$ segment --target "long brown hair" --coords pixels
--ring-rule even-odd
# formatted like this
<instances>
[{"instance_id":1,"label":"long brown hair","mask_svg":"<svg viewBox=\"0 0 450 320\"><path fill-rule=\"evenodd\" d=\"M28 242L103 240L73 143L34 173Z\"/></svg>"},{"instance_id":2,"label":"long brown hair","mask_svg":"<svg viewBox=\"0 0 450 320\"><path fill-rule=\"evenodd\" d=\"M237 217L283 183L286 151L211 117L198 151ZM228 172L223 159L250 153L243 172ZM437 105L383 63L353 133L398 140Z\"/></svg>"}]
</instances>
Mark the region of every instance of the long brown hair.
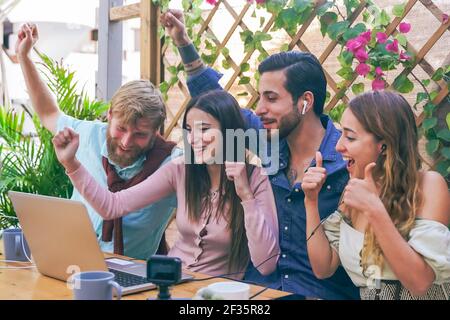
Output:
<instances>
[{"instance_id":1,"label":"long brown hair","mask_svg":"<svg viewBox=\"0 0 450 320\"><path fill-rule=\"evenodd\" d=\"M211 213L213 219L218 220L222 218L228 223L227 227L231 230L231 247L229 255L228 268L229 272L242 271L247 266L249 259L248 241L246 235L244 220L244 213L241 201L235 190L234 182L227 179L225 172L225 165L221 165L218 195L218 206L216 211L212 212L212 204L210 192L211 187L211 183L206 164L191 164L185 163L185 170L186 174L185 181L185 191L187 203L188 216L191 221L199 222L202 212ZM191 100L187 106L183 121L183 129L186 129L186 117L190 109L197 108L211 115L220 123L223 140L223 154L227 156L226 151L226 146L231 142L227 140L226 129L245 129L245 123L240 111L239 104L231 95L224 91L220 90L210 91ZM191 154L189 159L194 159L192 146L184 149ZM247 163L247 172L250 173L252 167ZM237 148L238 144L234 140L234 147ZM228 161L238 161L235 159L225 159ZM239 154L235 148L235 155ZM185 146L188 145L185 137Z\"/></svg>"},{"instance_id":2,"label":"long brown hair","mask_svg":"<svg viewBox=\"0 0 450 320\"><path fill-rule=\"evenodd\" d=\"M359 95L350 101L349 107L353 114L362 125L366 131L374 135L375 139L384 143L387 147L378 158L374 173L374 177L379 185L381 199L395 226L404 239L407 240L416 218L422 199L419 187L420 179L421 159L418 148L418 132L413 113L411 107L404 97L399 94L388 91L373 91ZM382 270L384 262L382 252L372 229L368 226L365 232L364 243L361 253L361 261L364 273L371 264L378 265Z\"/></svg>"}]
</instances>

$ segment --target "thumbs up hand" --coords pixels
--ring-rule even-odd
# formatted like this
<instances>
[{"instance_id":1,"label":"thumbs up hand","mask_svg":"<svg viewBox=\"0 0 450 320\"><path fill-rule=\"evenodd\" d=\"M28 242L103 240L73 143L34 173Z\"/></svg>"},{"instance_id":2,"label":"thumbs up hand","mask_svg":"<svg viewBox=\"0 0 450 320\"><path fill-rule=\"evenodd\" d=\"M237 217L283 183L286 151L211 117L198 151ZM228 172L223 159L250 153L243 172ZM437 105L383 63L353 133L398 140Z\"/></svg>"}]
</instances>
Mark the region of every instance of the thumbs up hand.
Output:
<instances>
[{"instance_id":1,"label":"thumbs up hand","mask_svg":"<svg viewBox=\"0 0 450 320\"><path fill-rule=\"evenodd\" d=\"M368 164L365 168L364 174L364 178L360 179L354 178L349 181L344 191L343 201L347 207L350 207L358 211L363 213L367 213L373 211L373 209L383 205L379 195L375 181L373 177L373 169L375 168L376 164L373 162Z\"/></svg>"},{"instance_id":2,"label":"thumbs up hand","mask_svg":"<svg viewBox=\"0 0 450 320\"><path fill-rule=\"evenodd\" d=\"M316 167L310 167L305 174L303 178L301 186L305 194L305 200L312 201L318 201L318 195L326 179L326 170L323 166L323 161L321 153L318 150L316 153Z\"/></svg>"}]
</instances>

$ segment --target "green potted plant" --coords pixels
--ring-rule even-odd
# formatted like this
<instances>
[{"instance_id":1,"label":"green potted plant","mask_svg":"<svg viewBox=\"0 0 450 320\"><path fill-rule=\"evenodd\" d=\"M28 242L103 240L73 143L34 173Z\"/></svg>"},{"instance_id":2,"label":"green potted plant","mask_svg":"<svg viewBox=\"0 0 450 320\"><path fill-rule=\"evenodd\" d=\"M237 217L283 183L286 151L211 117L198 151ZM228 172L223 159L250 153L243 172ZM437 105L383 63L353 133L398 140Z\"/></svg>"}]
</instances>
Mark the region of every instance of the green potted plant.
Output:
<instances>
[{"instance_id":1,"label":"green potted plant","mask_svg":"<svg viewBox=\"0 0 450 320\"><path fill-rule=\"evenodd\" d=\"M51 140L53 135L42 126L36 115L28 114L26 110L18 113L4 106L0 106L0 196L0 230L12 227L17 227L18 221L11 203L7 195L8 190L25 192L65 198L69 198L73 188L62 167L57 160ZM76 90L77 83L74 79L74 73L65 68L61 62L56 62L43 54L39 54L42 61L41 66L49 87L56 97L57 102L63 112L76 118L90 120L101 119L109 107L106 103L90 100L83 89L79 94ZM34 133L28 133L24 131L25 117L31 117L34 125Z\"/></svg>"}]
</instances>

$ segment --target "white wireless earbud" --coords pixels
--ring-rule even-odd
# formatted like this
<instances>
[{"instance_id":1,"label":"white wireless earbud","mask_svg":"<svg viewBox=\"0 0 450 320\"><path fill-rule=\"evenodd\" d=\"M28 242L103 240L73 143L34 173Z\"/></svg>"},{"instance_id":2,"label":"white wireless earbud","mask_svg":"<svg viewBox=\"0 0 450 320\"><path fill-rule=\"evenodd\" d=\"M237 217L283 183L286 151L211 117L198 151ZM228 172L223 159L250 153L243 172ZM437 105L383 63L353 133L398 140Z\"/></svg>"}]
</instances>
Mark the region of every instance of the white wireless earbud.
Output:
<instances>
[{"instance_id":1,"label":"white wireless earbud","mask_svg":"<svg viewBox=\"0 0 450 320\"><path fill-rule=\"evenodd\" d=\"M303 105L302 115L304 115L306 111L307 105L307 101L305 101L304 100Z\"/></svg>"}]
</instances>

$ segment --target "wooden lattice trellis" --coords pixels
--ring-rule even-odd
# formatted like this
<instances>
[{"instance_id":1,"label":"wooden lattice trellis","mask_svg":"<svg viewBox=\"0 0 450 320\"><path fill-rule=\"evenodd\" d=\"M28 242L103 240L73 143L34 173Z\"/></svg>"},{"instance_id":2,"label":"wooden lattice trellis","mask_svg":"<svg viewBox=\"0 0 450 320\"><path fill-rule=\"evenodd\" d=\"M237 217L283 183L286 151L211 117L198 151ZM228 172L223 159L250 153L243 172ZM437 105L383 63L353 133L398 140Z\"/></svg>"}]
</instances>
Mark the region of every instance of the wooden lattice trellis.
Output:
<instances>
[{"instance_id":1,"label":"wooden lattice trellis","mask_svg":"<svg viewBox=\"0 0 450 320\"><path fill-rule=\"evenodd\" d=\"M159 20L159 11L148 1L142 0L140 4L135 4L118 8L111 8L110 17L116 21L140 16L144 20L141 41L147 41L145 46L146 50L141 56L141 76L159 84L163 73L159 61L163 61L164 68L166 69L172 66L167 56L170 49L168 45L160 46L159 38L157 39L155 30ZM228 0L218 0L219 4L211 9L202 22L198 31L199 35L209 35L219 52L228 45L232 36L239 26L243 31L250 29L243 20L253 4L245 3L238 13ZM417 48L411 43L407 41L405 49L415 55L415 60L412 67L401 70L401 74L409 75L418 64L430 77L437 71L426 59L427 54L444 34L446 30L450 32L450 22L442 23L443 11L430 0L408 0L402 17L396 17L386 28L386 35L396 35L398 26L413 8L420 3L426 8L439 23L439 27L435 30L423 46ZM329 111L340 103L345 103L349 102L348 90L357 79L357 75L339 86L332 76L330 71L324 66L325 74L327 78L329 90L331 96L326 105L324 110ZM309 45L302 38L311 26L316 16L318 7L323 4L326 0L317 0L314 9L309 17L299 28L295 34L288 34L289 39L288 48L311 52ZM169 122L164 135L169 136L178 125L190 97L185 82L180 80L172 85L179 89L183 96L182 103L175 107L175 112L169 111ZM220 19L218 12L219 8L225 8L235 21L220 42L210 26L213 19ZM249 62L255 50L245 53L241 61L235 61L229 54L225 58L232 69L232 75L224 85L224 89L228 90L235 85L242 73L240 66ZM449 94L447 84L443 80L436 82L438 94L432 102L437 105L443 101ZM348 18L352 26L369 7L368 1L360 0L359 5ZM331 41L318 56L320 62L325 65L332 53L339 45L337 41ZM253 84L249 83L244 85L250 97L245 107L251 107L258 99L258 93ZM272 15L262 27L261 32L269 33L274 24L276 16ZM422 122L425 114L421 111L416 116L418 125ZM153 35L149 45L148 40L149 34ZM446 60L448 65L450 54ZM173 66L177 67L180 61ZM169 98L168 105L172 104Z\"/></svg>"}]
</instances>

